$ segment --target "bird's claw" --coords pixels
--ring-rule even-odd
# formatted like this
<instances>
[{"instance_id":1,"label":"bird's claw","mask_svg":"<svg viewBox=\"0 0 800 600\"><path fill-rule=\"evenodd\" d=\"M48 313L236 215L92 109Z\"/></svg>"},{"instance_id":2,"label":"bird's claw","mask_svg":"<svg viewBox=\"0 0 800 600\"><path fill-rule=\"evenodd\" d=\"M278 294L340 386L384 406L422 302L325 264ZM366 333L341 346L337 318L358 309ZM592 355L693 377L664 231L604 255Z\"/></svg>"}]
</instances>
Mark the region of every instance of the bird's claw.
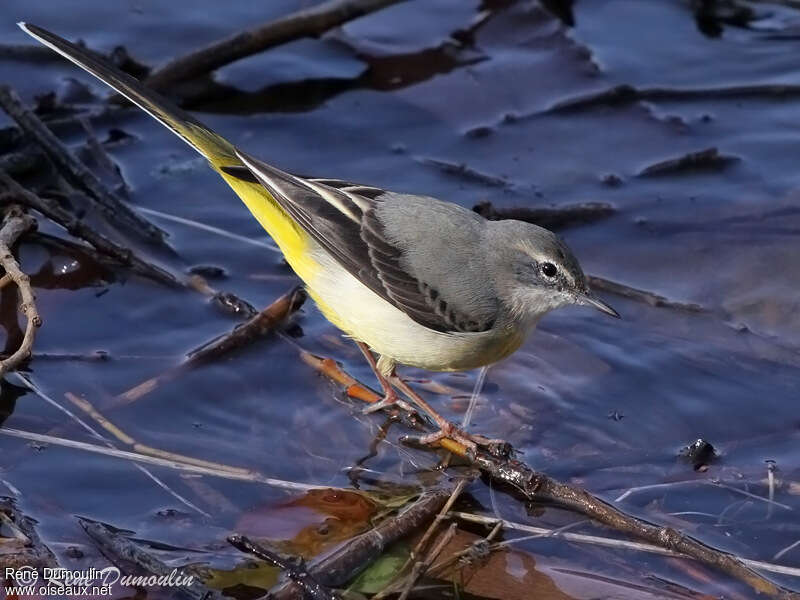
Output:
<instances>
[{"instance_id":1,"label":"bird's claw","mask_svg":"<svg viewBox=\"0 0 800 600\"><path fill-rule=\"evenodd\" d=\"M389 407L396 406L410 413L414 414L417 412L409 404L395 395L386 395L379 401L369 405L361 410L363 414L371 414Z\"/></svg>"},{"instance_id":2,"label":"bird's claw","mask_svg":"<svg viewBox=\"0 0 800 600\"><path fill-rule=\"evenodd\" d=\"M403 441L411 441L421 446L430 446L439 445L441 440L447 438L455 441L467 448L467 454L472 458L476 456L479 448L484 450L496 458L508 459L512 454L514 449L508 442L498 439L492 439L476 434L469 434L450 422L444 422L439 430L433 433L418 437L406 436Z\"/></svg>"}]
</instances>

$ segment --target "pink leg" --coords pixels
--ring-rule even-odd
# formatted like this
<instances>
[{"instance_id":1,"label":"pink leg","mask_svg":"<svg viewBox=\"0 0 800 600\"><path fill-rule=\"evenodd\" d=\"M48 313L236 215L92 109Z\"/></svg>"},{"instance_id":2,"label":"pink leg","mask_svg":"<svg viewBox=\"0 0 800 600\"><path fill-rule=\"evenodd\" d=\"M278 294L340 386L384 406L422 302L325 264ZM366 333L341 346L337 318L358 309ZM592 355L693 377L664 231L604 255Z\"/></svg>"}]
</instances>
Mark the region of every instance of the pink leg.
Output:
<instances>
[{"instance_id":1,"label":"pink leg","mask_svg":"<svg viewBox=\"0 0 800 600\"><path fill-rule=\"evenodd\" d=\"M362 352L379 382L384 393L384 399L365 408L363 412L368 414L392 405L396 404L409 411L414 412L413 408L398 397L392 386L400 390L422 410L433 419L439 430L419 438L419 442L425 445L433 445L445 438L450 438L462 444L470 451L474 453L478 446L488 447L490 452L497 455L507 455L510 451L510 447L505 441L490 439L483 436L467 433L458 428L439 414L418 394L393 371L388 378L382 374L368 345L357 341L357 345Z\"/></svg>"},{"instance_id":2,"label":"pink leg","mask_svg":"<svg viewBox=\"0 0 800 600\"><path fill-rule=\"evenodd\" d=\"M458 428L435 411L428 403L397 375L393 373L389 378L390 382L414 402L417 406L431 417L439 428L439 431L420 437L419 442L426 445L432 445L444 438L450 438L462 444L474 453L478 446L488 446L493 454L500 454L507 455L511 450L506 441L491 439L482 436L468 433Z\"/></svg>"},{"instance_id":3,"label":"pink leg","mask_svg":"<svg viewBox=\"0 0 800 600\"><path fill-rule=\"evenodd\" d=\"M399 398L388 379L382 374L378 368L377 363L368 345L362 342L356 341L356 343L369 364L379 383L384 393L384 398L380 401L370 405L362 411L366 414L375 412L393 404L397 404L406 410L414 412L413 408Z\"/></svg>"}]
</instances>

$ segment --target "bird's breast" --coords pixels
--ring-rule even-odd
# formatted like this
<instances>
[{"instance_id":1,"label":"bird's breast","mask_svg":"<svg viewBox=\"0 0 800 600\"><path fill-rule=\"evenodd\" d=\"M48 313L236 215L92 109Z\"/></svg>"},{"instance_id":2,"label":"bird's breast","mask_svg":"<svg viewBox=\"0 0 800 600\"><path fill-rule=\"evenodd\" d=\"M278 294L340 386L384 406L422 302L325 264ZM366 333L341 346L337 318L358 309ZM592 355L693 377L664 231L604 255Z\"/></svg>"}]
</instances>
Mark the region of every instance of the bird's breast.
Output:
<instances>
[{"instance_id":1,"label":"bird's breast","mask_svg":"<svg viewBox=\"0 0 800 600\"><path fill-rule=\"evenodd\" d=\"M376 352L401 364L433 371L456 371L473 369L502 360L518 349L525 339L529 328L505 326L483 332L455 333L443 333L424 327L399 309L376 294L325 253L321 252L316 256L322 267L317 269L313 277L305 278L308 291L326 318L348 335L367 344Z\"/></svg>"}]
</instances>

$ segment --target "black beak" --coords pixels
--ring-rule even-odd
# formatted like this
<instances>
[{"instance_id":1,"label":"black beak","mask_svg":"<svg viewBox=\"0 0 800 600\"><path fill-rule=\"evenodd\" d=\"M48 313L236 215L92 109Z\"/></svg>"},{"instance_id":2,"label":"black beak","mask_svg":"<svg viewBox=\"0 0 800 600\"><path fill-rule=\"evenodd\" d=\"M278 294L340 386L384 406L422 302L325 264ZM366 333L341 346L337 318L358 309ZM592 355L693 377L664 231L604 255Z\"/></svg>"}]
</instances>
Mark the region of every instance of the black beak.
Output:
<instances>
[{"instance_id":1,"label":"black beak","mask_svg":"<svg viewBox=\"0 0 800 600\"><path fill-rule=\"evenodd\" d=\"M605 302L597 298L587 291L586 293L578 296L578 304L594 307L604 313L616 318L621 318L618 312Z\"/></svg>"}]
</instances>

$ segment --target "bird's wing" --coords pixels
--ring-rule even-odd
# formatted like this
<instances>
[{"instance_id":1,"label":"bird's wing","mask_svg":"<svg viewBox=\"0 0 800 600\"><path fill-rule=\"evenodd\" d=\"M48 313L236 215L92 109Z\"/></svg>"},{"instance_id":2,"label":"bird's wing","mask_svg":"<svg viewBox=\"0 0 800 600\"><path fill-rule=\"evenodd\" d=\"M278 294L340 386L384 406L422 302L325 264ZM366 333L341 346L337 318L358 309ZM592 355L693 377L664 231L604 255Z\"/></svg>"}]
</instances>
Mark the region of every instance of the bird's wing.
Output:
<instances>
[{"instance_id":1,"label":"bird's wing","mask_svg":"<svg viewBox=\"0 0 800 600\"><path fill-rule=\"evenodd\" d=\"M438 289L418 276L403 260L403 249L397 246L387 235L376 211L387 195L386 190L333 179L306 179L289 174L241 152L237 152L239 158L246 167L222 167L223 173L249 181L255 179L265 187L285 211L349 272L370 289L402 311L418 323L433 330L446 333L486 331L494 324L491 319L461 311L454 306L455 298L444 298Z\"/></svg>"}]
</instances>

